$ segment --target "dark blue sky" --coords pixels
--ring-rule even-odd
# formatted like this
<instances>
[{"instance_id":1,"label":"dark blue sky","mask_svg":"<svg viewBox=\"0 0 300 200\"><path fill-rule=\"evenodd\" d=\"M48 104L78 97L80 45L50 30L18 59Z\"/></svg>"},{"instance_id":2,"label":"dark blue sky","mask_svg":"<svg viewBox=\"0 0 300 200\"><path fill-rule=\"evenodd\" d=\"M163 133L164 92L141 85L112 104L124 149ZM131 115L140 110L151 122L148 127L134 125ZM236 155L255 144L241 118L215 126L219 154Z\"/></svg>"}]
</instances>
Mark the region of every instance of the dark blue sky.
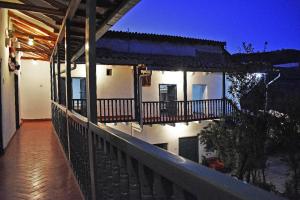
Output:
<instances>
[{"instance_id":1,"label":"dark blue sky","mask_svg":"<svg viewBox=\"0 0 300 200\"><path fill-rule=\"evenodd\" d=\"M271 50L293 48L300 49L300 0L141 0L141 2L128 13L114 26L114 30L141 32L176 35L216 40L226 41L228 50L232 53L237 52L243 42L252 42L256 51L262 51L265 41L269 42L267 50Z\"/></svg>"}]
</instances>

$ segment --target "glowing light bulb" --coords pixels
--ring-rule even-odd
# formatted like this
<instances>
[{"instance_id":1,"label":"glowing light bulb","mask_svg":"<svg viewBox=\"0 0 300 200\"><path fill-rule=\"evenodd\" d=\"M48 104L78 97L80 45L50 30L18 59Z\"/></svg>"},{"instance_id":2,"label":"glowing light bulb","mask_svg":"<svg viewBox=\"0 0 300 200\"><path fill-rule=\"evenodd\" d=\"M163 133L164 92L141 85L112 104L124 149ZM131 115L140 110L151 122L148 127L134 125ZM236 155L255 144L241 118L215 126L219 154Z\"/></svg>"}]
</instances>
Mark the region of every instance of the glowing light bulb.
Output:
<instances>
[{"instance_id":1,"label":"glowing light bulb","mask_svg":"<svg viewBox=\"0 0 300 200\"><path fill-rule=\"evenodd\" d=\"M34 45L34 41L33 38L29 38L28 41L28 45L33 46Z\"/></svg>"}]
</instances>

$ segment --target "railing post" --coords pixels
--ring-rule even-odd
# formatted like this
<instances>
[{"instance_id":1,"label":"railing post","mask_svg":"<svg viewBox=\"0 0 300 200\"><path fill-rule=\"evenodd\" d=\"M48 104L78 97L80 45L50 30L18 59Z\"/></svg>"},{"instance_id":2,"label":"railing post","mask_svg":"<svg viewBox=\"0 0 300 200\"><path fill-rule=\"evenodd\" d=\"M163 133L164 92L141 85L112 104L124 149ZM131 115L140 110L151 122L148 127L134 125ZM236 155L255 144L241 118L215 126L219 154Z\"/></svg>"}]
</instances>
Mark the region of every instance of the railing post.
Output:
<instances>
[{"instance_id":1,"label":"railing post","mask_svg":"<svg viewBox=\"0 0 300 200\"><path fill-rule=\"evenodd\" d=\"M69 161L71 156L70 147L70 129L69 124L68 113L71 109L72 111L72 85L71 70L71 66L70 41L70 21L68 20L66 20L65 33L65 57L66 75L65 87L66 89L66 102L65 100L67 111L66 115L67 123L67 131L68 149L68 155ZM58 59L59 61L59 57L58 55Z\"/></svg>"},{"instance_id":2,"label":"railing post","mask_svg":"<svg viewBox=\"0 0 300 200\"><path fill-rule=\"evenodd\" d=\"M97 100L96 85L96 37L96 0L86 0L86 13L85 36L85 49L86 71L86 81L87 103L87 115L89 123L93 123L97 124L97 103L96 98ZM95 152L92 132L90 128L88 128L88 133L89 155L89 160L91 181L91 185L92 199L94 200L96 199L95 180L95 169L94 162Z\"/></svg>"},{"instance_id":3,"label":"railing post","mask_svg":"<svg viewBox=\"0 0 300 200\"><path fill-rule=\"evenodd\" d=\"M52 69L52 62L50 59L50 88L51 92L50 90L51 96L51 100L53 100L53 84Z\"/></svg>"},{"instance_id":4,"label":"railing post","mask_svg":"<svg viewBox=\"0 0 300 200\"><path fill-rule=\"evenodd\" d=\"M184 121L187 122L188 111L187 98L187 71L184 70L183 73L183 82L184 98Z\"/></svg>"},{"instance_id":5,"label":"railing post","mask_svg":"<svg viewBox=\"0 0 300 200\"><path fill-rule=\"evenodd\" d=\"M57 45L57 50L56 54L57 53L56 57L57 63L57 83L58 87L57 85L58 89L58 103L61 104L62 104L62 100L61 87L61 67L60 60L59 49L60 45Z\"/></svg>"},{"instance_id":6,"label":"railing post","mask_svg":"<svg viewBox=\"0 0 300 200\"><path fill-rule=\"evenodd\" d=\"M57 85L56 78L56 73L54 60L52 57L52 66L53 72L52 77L53 75L53 95L55 96L53 96L55 103L57 100L57 90L56 83Z\"/></svg>"},{"instance_id":7,"label":"railing post","mask_svg":"<svg viewBox=\"0 0 300 200\"><path fill-rule=\"evenodd\" d=\"M138 83L139 85L138 71L138 67L136 66L133 67L134 83L133 83L134 85L133 90L134 88L134 102L135 116L135 120L138 121L139 121L140 116L139 103L139 87Z\"/></svg>"},{"instance_id":8,"label":"railing post","mask_svg":"<svg viewBox=\"0 0 300 200\"><path fill-rule=\"evenodd\" d=\"M226 101L225 103L226 99L226 75L224 71L222 74L222 103L223 107L222 105L223 114L222 112L223 116L225 116L226 108Z\"/></svg>"}]
</instances>

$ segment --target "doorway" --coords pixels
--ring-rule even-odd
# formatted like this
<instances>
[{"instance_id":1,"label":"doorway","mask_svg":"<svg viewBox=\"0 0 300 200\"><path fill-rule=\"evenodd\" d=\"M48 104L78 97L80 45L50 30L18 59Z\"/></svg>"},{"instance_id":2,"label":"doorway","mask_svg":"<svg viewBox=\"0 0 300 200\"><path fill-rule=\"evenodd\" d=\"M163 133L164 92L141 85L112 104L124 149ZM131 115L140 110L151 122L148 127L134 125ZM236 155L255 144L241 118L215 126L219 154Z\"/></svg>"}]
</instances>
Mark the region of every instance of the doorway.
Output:
<instances>
[{"instance_id":1,"label":"doorway","mask_svg":"<svg viewBox=\"0 0 300 200\"><path fill-rule=\"evenodd\" d=\"M15 115L16 125L16 129L19 129L20 127L20 123L19 108L19 78L17 74L14 74L14 78L15 92Z\"/></svg>"},{"instance_id":2,"label":"doorway","mask_svg":"<svg viewBox=\"0 0 300 200\"><path fill-rule=\"evenodd\" d=\"M175 84L160 84L159 87L159 99L162 103L160 105L160 110L161 114L166 114L170 116L178 115L177 114L177 85Z\"/></svg>"},{"instance_id":3,"label":"doorway","mask_svg":"<svg viewBox=\"0 0 300 200\"><path fill-rule=\"evenodd\" d=\"M179 155L183 157L198 163L199 161L199 157L198 136L193 136L191 137L185 137L179 138Z\"/></svg>"}]
</instances>

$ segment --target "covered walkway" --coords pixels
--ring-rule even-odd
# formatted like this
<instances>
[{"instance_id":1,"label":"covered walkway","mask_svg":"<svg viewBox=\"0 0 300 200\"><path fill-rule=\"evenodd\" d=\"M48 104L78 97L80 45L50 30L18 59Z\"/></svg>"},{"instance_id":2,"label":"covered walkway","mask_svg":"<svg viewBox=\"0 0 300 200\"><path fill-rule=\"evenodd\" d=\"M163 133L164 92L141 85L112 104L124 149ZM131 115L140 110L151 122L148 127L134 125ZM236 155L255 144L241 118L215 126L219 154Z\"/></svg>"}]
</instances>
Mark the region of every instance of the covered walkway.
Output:
<instances>
[{"instance_id":1,"label":"covered walkway","mask_svg":"<svg viewBox=\"0 0 300 200\"><path fill-rule=\"evenodd\" d=\"M82 199L79 188L74 177L71 169L69 166L53 130L51 122L25 122L14 137L9 145L5 154L0 157L0 200L28 199L32 200L39 199L46 199L65 200L67 199L78 200Z\"/></svg>"}]
</instances>

